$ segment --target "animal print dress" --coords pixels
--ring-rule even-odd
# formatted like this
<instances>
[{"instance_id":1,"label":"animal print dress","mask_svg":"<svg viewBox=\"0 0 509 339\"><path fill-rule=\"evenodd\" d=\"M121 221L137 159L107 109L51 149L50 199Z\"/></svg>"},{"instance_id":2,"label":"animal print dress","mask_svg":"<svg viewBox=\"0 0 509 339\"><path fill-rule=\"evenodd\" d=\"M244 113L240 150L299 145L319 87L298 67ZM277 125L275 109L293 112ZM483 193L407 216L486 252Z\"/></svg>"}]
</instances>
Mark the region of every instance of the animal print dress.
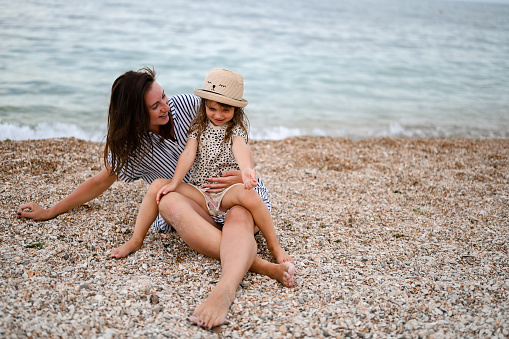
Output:
<instances>
[{"instance_id":1,"label":"animal print dress","mask_svg":"<svg viewBox=\"0 0 509 339\"><path fill-rule=\"evenodd\" d=\"M242 136L247 142L247 136L244 130L240 127L236 127L232 132L232 138L223 144L223 141L226 134L226 125L220 126L214 126L210 121L207 127L200 137L201 144L199 144L195 160L190 170L190 179L189 183L195 186L200 187L209 182L205 179L212 177L219 177L223 171L232 170L239 170L239 167L233 155L232 146L233 139L237 136ZM254 188L262 199L270 212L271 210L271 204L268 190L260 178L257 178L257 186ZM222 216L211 216L218 223L224 223L224 215ZM188 137L193 139L197 139L197 132L192 132Z\"/></svg>"},{"instance_id":2,"label":"animal print dress","mask_svg":"<svg viewBox=\"0 0 509 339\"><path fill-rule=\"evenodd\" d=\"M200 137L201 142L198 146L196 157L190 171L191 176L190 180L190 184L200 187L204 184L209 182L205 178L215 177L219 177L223 171L232 170L240 170L235 158L232 149L233 139L238 136L242 137L247 141L247 136L243 129L238 126L234 128L231 139L223 143L224 138L226 134L226 125L220 126L216 126L209 122L207 127ZM197 132L190 133L188 138L197 139Z\"/></svg>"}]
</instances>

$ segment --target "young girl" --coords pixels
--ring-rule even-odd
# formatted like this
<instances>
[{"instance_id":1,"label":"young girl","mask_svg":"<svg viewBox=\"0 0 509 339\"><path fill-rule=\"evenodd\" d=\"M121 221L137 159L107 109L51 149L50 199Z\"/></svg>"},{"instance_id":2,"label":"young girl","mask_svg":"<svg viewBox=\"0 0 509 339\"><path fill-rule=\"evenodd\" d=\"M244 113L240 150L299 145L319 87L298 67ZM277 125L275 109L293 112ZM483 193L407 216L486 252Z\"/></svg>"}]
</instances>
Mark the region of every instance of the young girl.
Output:
<instances>
[{"instance_id":1,"label":"young girl","mask_svg":"<svg viewBox=\"0 0 509 339\"><path fill-rule=\"evenodd\" d=\"M252 155L247 143L247 119L243 109L248 103L243 97L243 79L240 74L227 70L214 67L208 74L204 82L203 89L196 89L194 94L203 99L196 117L191 123L186 146L180 156L171 182L160 189L156 198L157 205L163 196L170 192L177 192L193 200L212 216L223 216L232 206L241 205L250 211L256 224L265 236L269 249L279 263L288 262L293 262L293 258L282 249L277 238L269 209L258 194L253 188L257 186L257 181L255 173L251 167L252 161ZM210 193L202 186L207 183L206 178L220 176L223 171L240 169L242 173L243 184L235 184L217 193ZM182 182L189 170L191 170L189 184Z\"/></svg>"}]
</instances>

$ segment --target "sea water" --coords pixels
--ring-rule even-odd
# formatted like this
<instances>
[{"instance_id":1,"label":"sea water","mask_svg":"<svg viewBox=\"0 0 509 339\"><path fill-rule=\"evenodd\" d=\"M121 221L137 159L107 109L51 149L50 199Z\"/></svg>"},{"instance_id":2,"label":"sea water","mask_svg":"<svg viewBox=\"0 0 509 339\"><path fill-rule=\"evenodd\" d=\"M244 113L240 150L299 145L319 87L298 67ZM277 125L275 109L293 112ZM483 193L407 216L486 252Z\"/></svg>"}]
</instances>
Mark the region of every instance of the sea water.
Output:
<instances>
[{"instance_id":1,"label":"sea water","mask_svg":"<svg viewBox=\"0 0 509 339\"><path fill-rule=\"evenodd\" d=\"M158 72L158 81L169 95L191 92L202 85L205 76L212 67L222 67L241 73L244 77L251 136L255 139L277 139L300 135L341 136L356 139L384 136L411 137L455 136L478 138L509 138L509 1L351 0L234 1L222 0L207 1L107 0L70 1L66 0L36 0L16 1L0 0L0 139L35 139L53 137L72 137L103 142L106 132L108 104L111 86L116 77L128 70L151 66Z\"/></svg>"}]
</instances>

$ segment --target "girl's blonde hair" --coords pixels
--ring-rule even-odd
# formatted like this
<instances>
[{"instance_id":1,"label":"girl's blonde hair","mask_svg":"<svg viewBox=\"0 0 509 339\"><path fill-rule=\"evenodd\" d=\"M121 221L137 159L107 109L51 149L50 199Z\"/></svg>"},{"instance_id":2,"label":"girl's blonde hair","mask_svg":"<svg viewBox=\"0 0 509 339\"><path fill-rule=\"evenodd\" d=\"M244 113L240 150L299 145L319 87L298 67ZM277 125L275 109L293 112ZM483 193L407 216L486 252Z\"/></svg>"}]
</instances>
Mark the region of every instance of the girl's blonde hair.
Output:
<instances>
[{"instance_id":1,"label":"girl's blonde hair","mask_svg":"<svg viewBox=\"0 0 509 339\"><path fill-rule=\"evenodd\" d=\"M230 140L232 136L233 129L239 125L244 131L246 135L248 141L248 132L249 122L247 116L244 111L244 108L229 105L217 102L221 108L229 108L234 107L234 113L233 117L227 124L226 132L225 137L221 143L224 143ZM209 121L209 120L206 114L206 107L207 99L201 98L200 106L196 116L190 124L189 133L197 132L197 140L201 145L200 139L201 135L205 130Z\"/></svg>"}]
</instances>

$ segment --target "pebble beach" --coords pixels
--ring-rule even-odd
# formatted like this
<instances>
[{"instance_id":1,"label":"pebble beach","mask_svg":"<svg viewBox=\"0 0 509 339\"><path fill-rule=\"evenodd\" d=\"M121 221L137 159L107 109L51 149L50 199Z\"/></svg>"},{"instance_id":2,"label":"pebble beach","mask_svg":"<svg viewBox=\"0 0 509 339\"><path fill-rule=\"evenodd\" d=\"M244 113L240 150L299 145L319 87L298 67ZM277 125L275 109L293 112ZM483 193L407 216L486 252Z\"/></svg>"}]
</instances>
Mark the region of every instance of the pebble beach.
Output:
<instances>
[{"instance_id":1,"label":"pebble beach","mask_svg":"<svg viewBox=\"0 0 509 339\"><path fill-rule=\"evenodd\" d=\"M378 138L355 141L344 138L314 137L295 137L276 141L255 140L250 143L256 163L255 169L270 190L274 223L282 246L295 258L295 287L290 289L267 277L248 273L239 287L225 324L209 332L194 325L187 319L219 280L221 264L190 249L176 234L150 231L141 250L122 259L110 259L110 251L130 239L138 209L148 185L140 181L128 184L118 181L97 199L51 220L39 222L15 217L18 206L31 200L47 208L65 197L77 186L102 168L102 144L71 138L0 142L0 232L0 337L5 338L321 338L505 338L509 337L509 139L417 138ZM257 235L258 255L272 261L263 236Z\"/></svg>"}]
</instances>

